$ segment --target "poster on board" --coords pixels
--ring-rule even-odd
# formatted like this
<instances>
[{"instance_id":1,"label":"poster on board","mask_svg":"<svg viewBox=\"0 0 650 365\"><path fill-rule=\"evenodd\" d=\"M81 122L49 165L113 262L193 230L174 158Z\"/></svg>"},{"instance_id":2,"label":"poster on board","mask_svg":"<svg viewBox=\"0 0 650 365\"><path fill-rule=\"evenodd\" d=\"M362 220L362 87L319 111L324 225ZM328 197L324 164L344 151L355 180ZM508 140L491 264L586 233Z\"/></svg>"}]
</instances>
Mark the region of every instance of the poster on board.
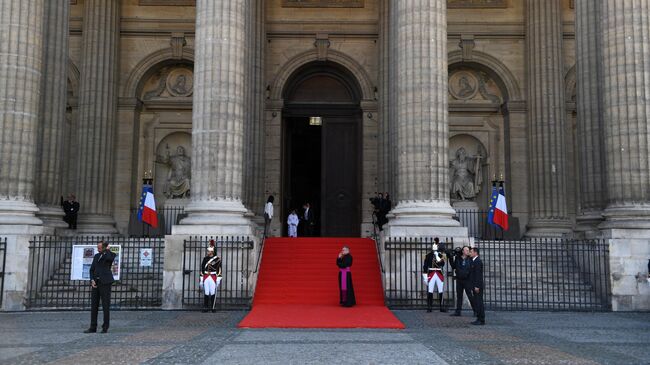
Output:
<instances>
[{"instance_id":1,"label":"poster on board","mask_svg":"<svg viewBox=\"0 0 650 365\"><path fill-rule=\"evenodd\" d=\"M97 247L94 245L74 245L72 250L71 265L70 280L90 280L90 268L93 261L94 255L98 253ZM116 281L120 280L121 268L121 245L111 246L108 247L115 255L112 268L113 276Z\"/></svg>"}]
</instances>

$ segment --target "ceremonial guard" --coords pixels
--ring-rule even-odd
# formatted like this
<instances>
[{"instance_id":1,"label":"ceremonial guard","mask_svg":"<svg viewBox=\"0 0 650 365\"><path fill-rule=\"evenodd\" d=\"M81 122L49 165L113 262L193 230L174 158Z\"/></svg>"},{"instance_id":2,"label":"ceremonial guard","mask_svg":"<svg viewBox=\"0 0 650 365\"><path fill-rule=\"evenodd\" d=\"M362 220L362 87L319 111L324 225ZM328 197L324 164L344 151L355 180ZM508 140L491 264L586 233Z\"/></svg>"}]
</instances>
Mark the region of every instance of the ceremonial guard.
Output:
<instances>
[{"instance_id":1,"label":"ceremonial guard","mask_svg":"<svg viewBox=\"0 0 650 365\"><path fill-rule=\"evenodd\" d=\"M203 311L204 313L212 310L213 314L216 311L215 306L216 290L220 285L222 278L222 263L221 258L216 255L215 250L215 244L214 240L210 240L210 246L207 250L207 254L202 260L200 276L200 285L204 292L204 307Z\"/></svg>"},{"instance_id":2,"label":"ceremonial guard","mask_svg":"<svg viewBox=\"0 0 650 365\"><path fill-rule=\"evenodd\" d=\"M431 312L433 304L433 294L435 289L437 289L440 303L440 312L446 312L446 309L444 305L444 279L443 268L445 264L446 257L444 253L439 251L439 238L435 237L432 249L425 257L423 265L423 279L427 288L427 312Z\"/></svg>"}]
</instances>

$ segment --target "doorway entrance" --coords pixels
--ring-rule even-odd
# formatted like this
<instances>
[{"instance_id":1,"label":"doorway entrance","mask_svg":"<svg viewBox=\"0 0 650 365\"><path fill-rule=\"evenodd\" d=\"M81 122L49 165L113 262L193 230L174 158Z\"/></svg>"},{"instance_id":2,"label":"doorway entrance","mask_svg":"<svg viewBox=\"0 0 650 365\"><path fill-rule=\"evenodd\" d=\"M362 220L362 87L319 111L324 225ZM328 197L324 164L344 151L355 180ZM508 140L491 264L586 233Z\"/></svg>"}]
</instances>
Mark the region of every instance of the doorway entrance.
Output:
<instances>
[{"instance_id":1,"label":"doorway entrance","mask_svg":"<svg viewBox=\"0 0 650 365\"><path fill-rule=\"evenodd\" d=\"M359 237L361 228L361 142L361 124L360 91L355 79L347 70L331 62L314 62L298 70L286 85L284 92L285 106L283 112L284 148L283 172L284 222L292 209L297 209L300 215L304 203L310 203L315 223L312 234L316 236L333 237Z\"/></svg>"}]
</instances>

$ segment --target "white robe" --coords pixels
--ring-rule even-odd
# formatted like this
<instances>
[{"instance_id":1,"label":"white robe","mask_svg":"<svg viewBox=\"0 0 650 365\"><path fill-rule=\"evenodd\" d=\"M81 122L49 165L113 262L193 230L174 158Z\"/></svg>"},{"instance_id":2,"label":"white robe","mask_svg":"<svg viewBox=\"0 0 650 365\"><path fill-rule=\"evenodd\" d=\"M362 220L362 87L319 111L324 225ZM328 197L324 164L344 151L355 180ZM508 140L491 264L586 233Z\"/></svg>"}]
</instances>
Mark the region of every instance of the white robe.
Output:
<instances>
[{"instance_id":1,"label":"white robe","mask_svg":"<svg viewBox=\"0 0 650 365\"><path fill-rule=\"evenodd\" d=\"M297 228L299 223L299 219L297 215L293 213L289 215L287 223L288 223L288 233L289 237L297 237Z\"/></svg>"}]
</instances>

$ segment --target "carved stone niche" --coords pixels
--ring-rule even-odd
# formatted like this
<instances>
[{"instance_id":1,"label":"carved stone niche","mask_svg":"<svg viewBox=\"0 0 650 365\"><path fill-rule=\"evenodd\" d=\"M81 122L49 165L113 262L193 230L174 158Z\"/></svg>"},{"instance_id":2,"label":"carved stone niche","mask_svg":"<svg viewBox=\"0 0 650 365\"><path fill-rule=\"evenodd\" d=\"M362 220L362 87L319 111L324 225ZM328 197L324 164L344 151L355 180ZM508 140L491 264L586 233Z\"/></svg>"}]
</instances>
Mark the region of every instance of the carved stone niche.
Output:
<instances>
[{"instance_id":1,"label":"carved stone niche","mask_svg":"<svg viewBox=\"0 0 650 365\"><path fill-rule=\"evenodd\" d=\"M508 0L448 0L448 8L501 8L508 8Z\"/></svg>"},{"instance_id":2,"label":"carved stone niche","mask_svg":"<svg viewBox=\"0 0 650 365\"><path fill-rule=\"evenodd\" d=\"M181 102L191 103L193 92L193 70L191 65L185 64L177 64L164 67L159 70L146 81L143 88L142 100L146 103L149 102L164 102L183 103Z\"/></svg>"},{"instance_id":3,"label":"carved stone niche","mask_svg":"<svg viewBox=\"0 0 650 365\"><path fill-rule=\"evenodd\" d=\"M488 75L483 72L468 68L462 68L451 71L449 78L449 85L450 103L468 102L486 104L502 104L503 98L499 87Z\"/></svg>"}]
</instances>

